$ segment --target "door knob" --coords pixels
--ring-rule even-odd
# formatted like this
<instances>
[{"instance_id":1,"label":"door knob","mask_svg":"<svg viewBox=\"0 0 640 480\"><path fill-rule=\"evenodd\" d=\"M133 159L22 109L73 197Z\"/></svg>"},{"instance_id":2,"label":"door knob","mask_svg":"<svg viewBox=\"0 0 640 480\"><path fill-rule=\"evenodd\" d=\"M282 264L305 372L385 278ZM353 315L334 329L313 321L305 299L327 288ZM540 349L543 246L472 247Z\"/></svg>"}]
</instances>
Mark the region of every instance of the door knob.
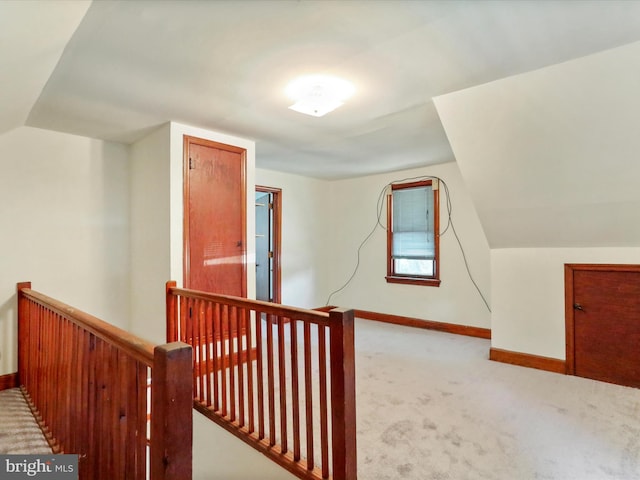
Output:
<instances>
[{"instance_id":1,"label":"door knob","mask_svg":"<svg viewBox=\"0 0 640 480\"><path fill-rule=\"evenodd\" d=\"M573 306L574 309L577 310L584 311L584 310L583 306L578 303L575 303Z\"/></svg>"}]
</instances>

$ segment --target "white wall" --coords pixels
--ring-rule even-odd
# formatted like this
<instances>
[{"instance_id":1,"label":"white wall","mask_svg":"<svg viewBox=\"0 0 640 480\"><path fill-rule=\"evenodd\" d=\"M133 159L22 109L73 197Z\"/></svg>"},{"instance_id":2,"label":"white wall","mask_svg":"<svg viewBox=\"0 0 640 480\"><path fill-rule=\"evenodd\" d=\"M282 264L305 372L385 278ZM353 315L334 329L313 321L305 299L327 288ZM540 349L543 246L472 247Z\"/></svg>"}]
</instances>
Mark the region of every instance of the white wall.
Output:
<instances>
[{"instance_id":1,"label":"white wall","mask_svg":"<svg viewBox=\"0 0 640 480\"><path fill-rule=\"evenodd\" d=\"M453 93L434 99L451 145L478 212L491 247L492 317L492 345L497 348L561 359L565 359L565 337L563 263L639 263L640 231L640 190L636 182L640 175L640 137L637 126L640 97L637 93L637 79L640 72L640 41L631 44Z\"/></svg>"},{"instance_id":2,"label":"white wall","mask_svg":"<svg viewBox=\"0 0 640 480\"><path fill-rule=\"evenodd\" d=\"M560 359L565 358L564 263L640 264L640 248L523 248L521 249L495 249L491 251L492 293L492 302L494 306L492 320L492 347Z\"/></svg>"},{"instance_id":3,"label":"white wall","mask_svg":"<svg viewBox=\"0 0 640 480\"><path fill-rule=\"evenodd\" d=\"M332 182L328 197L331 207L330 234L330 248L326 260L331 266L329 291L337 289L349 278L356 264L358 247L376 223L376 205L381 189L389 182L424 175L439 176L448 184L453 207L453 221L466 253L472 274L488 301L490 294L490 269L489 248L476 213L456 163L452 162L435 166ZM451 229L440 239L441 286L435 287L386 283L386 231L379 227L361 251L360 266L352 282L342 291L332 297L330 304L384 313L437 321L490 328L490 314L468 277L460 251ZM441 210L440 215L441 232L445 227L447 222L445 191L441 188L440 195ZM381 222L386 225L386 205L385 201Z\"/></svg>"},{"instance_id":4,"label":"white wall","mask_svg":"<svg viewBox=\"0 0 640 480\"><path fill-rule=\"evenodd\" d=\"M282 303L304 308L313 308L324 305L327 296L329 266L326 259L331 253L329 247L330 240L335 233L331 228L329 193L330 182L281 172L256 169L256 185L282 189L282 240L281 251Z\"/></svg>"},{"instance_id":5,"label":"white wall","mask_svg":"<svg viewBox=\"0 0 640 480\"><path fill-rule=\"evenodd\" d=\"M271 460L213 422L194 410L193 415L194 440L193 449L193 480L293 480L297 478Z\"/></svg>"},{"instance_id":6,"label":"white wall","mask_svg":"<svg viewBox=\"0 0 640 480\"><path fill-rule=\"evenodd\" d=\"M166 342L165 317L165 282L171 278L169 259L171 249L170 236L170 193L169 123L132 145L130 154L131 168L131 286L131 328L133 333L154 343L158 344Z\"/></svg>"},{"instance_id":7,"label":"white wall","mask_svg":"<svg viewBox=\"0 0 640 480\"><path fill-rule=\"evenodd\" d=\"M636 179L640 178L638 119L640 104L637 79L640 75L640 42L438 97L435 102L456 158L475 203L491 248L544 247L640 247L640 224L637 220L640 207L640 192Z\"/></svg>"},{"instance_id":8,"label":"white wall","mask_svg":"<svg viewBox=\"0 0 640 480\"><path fill-rule=\"evenodd\" d=\"M31 281L34 289L126 329L129 325L129 182L128 148L123 145L28 127L22 127L0 135L0 223L2 230L0 237L0 314L0 375L16 371L15 284L20 281Z\"/></svg>"}]
</instances>

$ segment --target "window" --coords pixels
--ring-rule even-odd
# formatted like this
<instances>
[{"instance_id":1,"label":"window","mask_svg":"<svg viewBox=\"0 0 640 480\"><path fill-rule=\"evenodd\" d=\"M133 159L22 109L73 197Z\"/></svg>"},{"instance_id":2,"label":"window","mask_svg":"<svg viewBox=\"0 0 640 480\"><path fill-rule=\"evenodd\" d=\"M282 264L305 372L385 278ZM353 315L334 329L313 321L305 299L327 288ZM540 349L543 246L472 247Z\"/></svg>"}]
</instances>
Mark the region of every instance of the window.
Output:
<instances>
[{"instance_id":1,"label":"window","mask_svg":"<svg viewBox=\"0 0 640 480\"><path fill-rule=\"evenodd\" d=\"M388 225L388 257L387 282L439 286L439 205L437 183L435 189L432 180L392 185L392 191L388 198L388 211L387 215Z\"/></svg>"}]
</instances>

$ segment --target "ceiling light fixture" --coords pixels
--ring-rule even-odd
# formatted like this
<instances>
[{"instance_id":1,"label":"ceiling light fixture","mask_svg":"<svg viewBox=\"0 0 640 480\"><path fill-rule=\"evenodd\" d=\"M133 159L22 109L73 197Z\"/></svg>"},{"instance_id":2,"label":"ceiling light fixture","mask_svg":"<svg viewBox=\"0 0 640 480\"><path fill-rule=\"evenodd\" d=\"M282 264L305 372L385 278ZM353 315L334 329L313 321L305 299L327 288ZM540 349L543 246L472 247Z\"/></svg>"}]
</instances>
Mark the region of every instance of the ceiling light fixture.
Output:
<instances>
[{"instance_id":1,"label":"ceiling light fixture","mask_svg":"<svg viewBox=\"0 0 640 480\"><path fill-rule=\"evenodd\" d=\"M326 75L307 75L309 76L300 77L291 82L286 89L287 95L296 102L288 108L298 112L318 117L320 117L334 110L344 104L345 100L354 94L355 89L353 85L349 82L340 78Z\"/></svg>"}]
</instances>

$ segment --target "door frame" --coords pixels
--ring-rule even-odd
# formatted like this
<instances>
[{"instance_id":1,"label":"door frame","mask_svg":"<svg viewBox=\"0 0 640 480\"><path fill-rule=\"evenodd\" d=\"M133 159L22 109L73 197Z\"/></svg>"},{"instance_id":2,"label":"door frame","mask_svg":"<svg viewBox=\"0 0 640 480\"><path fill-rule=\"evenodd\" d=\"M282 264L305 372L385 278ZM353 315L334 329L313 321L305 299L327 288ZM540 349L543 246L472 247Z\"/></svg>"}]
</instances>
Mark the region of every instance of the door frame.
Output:
<instances>
[{"instance_id":1,"label":"door frame","mask_svg":"<svg viewBox=\"0 0 640 480\"><path fill-rule=\"evenodd\" d=\"M241 163L241 207L242 211L241 226L243 248L242 249L242 283L241 287L242 297L247 297L247 205L246 164L246 149L205 139L187 135L183 135L183 284L184 288L190 288L189 275L190 254L189 241L190 199L189 176L189 148L192 144L204 146L236 153L240 153Z\"/></svg>"},{"instance_id":2,"label":"door frame","mask_svg":"<svg viewBox=\"0 0 640 480\"><path fill-rule=\"evenodd\" d=\"M565 319L566 351L566 374L571 375L575 375L575 321L574 296L574 271L596 271L619 272L629 272L640 273L640 265L624 264L565 264Z\"/></svg>"},{"instance_id":3,"label":"door frame","mask_svg":"<svg viewBox=\"0 0 640 480\"><path fill-rule=\"evenodd\" d=\"M272 229L273 239L272 237L273 245L273 303L281 303L281 227L282 221L281 217L282 199L282 190L278 188L256 185L254 190L257 192L271 193L273 197L273 224Z\"/></svg>"}]
</instances>

